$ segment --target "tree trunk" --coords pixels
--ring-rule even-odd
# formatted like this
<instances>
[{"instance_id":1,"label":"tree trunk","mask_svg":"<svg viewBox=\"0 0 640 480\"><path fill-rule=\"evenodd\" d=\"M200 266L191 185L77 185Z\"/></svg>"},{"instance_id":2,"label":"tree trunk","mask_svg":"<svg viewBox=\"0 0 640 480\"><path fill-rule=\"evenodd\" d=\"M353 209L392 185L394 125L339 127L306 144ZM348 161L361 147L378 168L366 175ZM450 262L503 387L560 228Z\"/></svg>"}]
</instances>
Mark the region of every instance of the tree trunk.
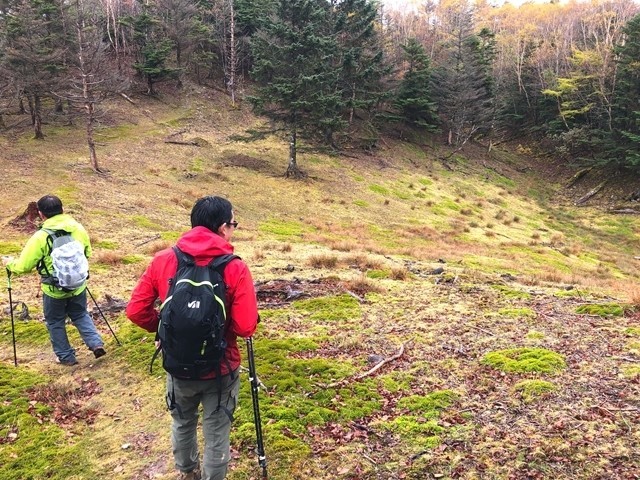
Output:
<instances>
[{"instance_id":1,"label":"tree trunk","mask_svg":"<svg viewBox=\"0 0 640 480\"><path fill-rule=\"evenodd\" d=\"M45 138L42 132L41 106L41 101L40 96L37 94L32 97L34 97L34 101L32 117L34 122L33 127L34 125L35 138L40 140Z\"/></svg>"},{"instance_id":2,"label":"tree trunk","mask_svg":"<svg viewBox=\"0 0 640 480\"><path fill-rule=\"evenodd\" d=\"M87 138L87 142L89 150L90 158L90 162L92 167L95 172L102 173L102 171L99 166L96 152L94 139L93 132L94 128L95 116L94 103L90 101L86 101L85 106L87 113L87 124L86 128Z\"/></svg>"},{"instance_id":3,"label":"tree trunk","mask_svg":"<svg viewBox=\"0 0 640 480\"><path fill-rule=\"evenodd\" d=\"M230 57L229 86L230 94L231 92L232 105L235 106L236 94L236 68L237 56L235 40L235 13L233 5L233 0L229 0L230 10Z\"/></svg>"},{"instance_id":4,"label":"tree trunk","mask_svg":"<svg viewBox=\"0 0 640 480\"><path fill-rule=\"evenodd\" d=\"M153 81L152 76L151 74L147 74L147 76L148 92L147 90L148 95L155 95L155 93L153 87Z\"/></svg>"},{"instance_id":5,"label":"tree trunk","mask_svg":"<svg viewBox=\"0 0 640 480\"><path fill-rule=\"evenodd\" d=\"M302 175L302 173L298 167L297 162L297 149L296 151L297 135L296 129L297 128L293 127L290 138L289 159L288 167L285 174L286 177L300 178Z\"/></svg>"}]
</instances>

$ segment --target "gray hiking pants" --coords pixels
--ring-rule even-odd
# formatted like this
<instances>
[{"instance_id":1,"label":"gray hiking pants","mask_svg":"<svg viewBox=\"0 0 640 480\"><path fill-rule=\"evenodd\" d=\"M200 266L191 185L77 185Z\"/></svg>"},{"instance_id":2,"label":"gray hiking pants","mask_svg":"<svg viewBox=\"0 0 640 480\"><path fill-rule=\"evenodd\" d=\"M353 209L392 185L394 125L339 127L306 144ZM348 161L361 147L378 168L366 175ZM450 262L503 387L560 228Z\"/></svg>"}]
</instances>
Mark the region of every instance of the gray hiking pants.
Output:
<instances>
[{"instance_id":1,"label":"gray hiking pants","mask_svg":"<svg viewBox=\"0 0 640 480\"><path fill-rule=\"evenodd\" d=\"M167 375L167 396L175 395L176 407L171 410L172 421L172 440L173 452L176 468L182 472L189 472L199 466L199 455L197 437L197 430L199 411L199 404L203 407L202 425L204 440L204 450L202 466L202 480L221 480L225 478L230 457L230 438L231 420L228 416L233 413L236 407L239 388L239 372L235 371L232 375L225 375L220 383L217 379L205 380L183 380ZM221 408L218 410L220 385L222 392L220 399Z\"/></svg>"}]
</instances>

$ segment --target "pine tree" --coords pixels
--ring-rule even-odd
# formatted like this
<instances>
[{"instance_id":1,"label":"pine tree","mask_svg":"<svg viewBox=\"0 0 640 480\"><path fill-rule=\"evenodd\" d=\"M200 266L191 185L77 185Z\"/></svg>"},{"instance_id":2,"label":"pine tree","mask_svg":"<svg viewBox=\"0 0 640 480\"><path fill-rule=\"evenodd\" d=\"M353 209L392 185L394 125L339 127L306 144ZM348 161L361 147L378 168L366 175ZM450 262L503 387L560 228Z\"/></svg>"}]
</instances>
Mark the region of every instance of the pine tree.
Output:
<instances>
[{"instance_id":1,"label":"pine tree","mask_svg":"<svg viewBox=\"0 0 640 480\"><path fill-rule=\"evenodd\" d=\"M640 36L640 15L637 15L628 22L624 29L624 41L615 48L618 58L618 72L616 86L616 98L614 106L614 140L618 147L617 151L622 159L621 164L640 169Z\"/></svg>"},{"instance_id":2,"label":"pine tree","mask_svg":"<svg viewBox=\"0 0 640 480\"><path fill-rule=\"evenodd\" d=\"M60 75L65 68L65 31L63 22L65 5L57 0L17 0L6 7L6 13L0 17L0 30L3 35L4 50L2 59L3 67L14 83L14 88L27 98L36 139L43 139L42 124L42 100L56 88L61 80Z\"/></svg>"},{"instance_id":3,"label":"pine tree","mask_svg":"<svg viewBox=\"0 0 640 480\"><path fill-rule=\"evenodd\" d=\"M430 131L434 131L438 122L435 104L431 98L431 76L430 63L422 45L415 38L411 38L402 48L405 53L408 67L398 88L394 103L399 112L399 118L410 126L425 128Z\"/></svg>"},{"instance_id":4,"label":"pine tree","mask_svg":"<svg viewBox=\"0 0 640 480\"><path fill-rule=\"evenodd\" d=\"M290 140L289 161L286 176L298 177L302 175L297 163L297 139L299 134L305 136L319 136L327 140L329 135L343 126L344 122L340 117L341 92L338 88L339 71L331 67L338 46L331 31L328 13L328 4L322 0L280 0L275 15L266 21L252 38L252 50L254 61L252 76L259 84L255 96L249 99L257 111L267 116L273 121L283 123L288 132Z\"/></svg>"},{"instance_id":5,"label":"pine tree","mask_svg":"<svg viewBox=\"0 0 640 480\"><path fill-rule=\"evenodd\" d=\"M167 62L174 46L172 41L166 36L162 28L162 21L153 5L143 5L141 14L121 20L132 29L133 42L137 47L137 60L133 65L134 69L144 78L147 84L147 93L155 96L154 84L175 75L179 69L168 66Z\"/></svg>"},{"instance_id":6,"label":"pine tree","mask_svg":"<svg viewBox=\"0 0 640 480\"><path fill-rule=\"evenodd\" d=\"M369 120L375 113L375 108L387 95L382 81L389 75L391 70L390 66L385 64L383 54L382 41L380 34L378 16L378 4L369 0L342 0L335 2L333 10L333 21L338 43L338 54L336 60L336 67L340 69L340 78L339 87L342 92L343 101L346 105L348 112L349 124L353 123L356 112L366 114Z\"/></svg>"},{"instance_id":7,"label":"pine tree","mask_svg":"<svg viewBox=\"0 0 640 480\"><path fill-rule=\"evenodd\" d=\"M491 127L493 116L493 93L490 78L490 68L495 56L491 31L483 30L478 34L473 33L474 24L472 7L462 2L452 14L451 36L446 45L445 60L434 72L434 96L437 100L440 118L449 130L448 137L449 144L462 145L475 136L488 132Z\"/></svg>"}]
</instances>

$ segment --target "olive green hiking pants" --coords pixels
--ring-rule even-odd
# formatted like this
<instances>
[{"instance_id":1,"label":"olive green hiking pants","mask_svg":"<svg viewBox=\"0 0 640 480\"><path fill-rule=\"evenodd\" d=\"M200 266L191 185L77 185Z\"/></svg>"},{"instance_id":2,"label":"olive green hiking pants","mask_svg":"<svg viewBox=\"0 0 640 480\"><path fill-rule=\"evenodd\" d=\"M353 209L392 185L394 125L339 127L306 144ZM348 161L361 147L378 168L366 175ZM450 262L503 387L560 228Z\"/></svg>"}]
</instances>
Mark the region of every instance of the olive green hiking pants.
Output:
<instances>
[{"instance_id":1,"label":"olive green hiking pants","mask_svg":"<svg viewBox=\"0 0 640 480\"><path fill-rule=\"evenodd\" d=\"M171 409L172 423L172 442L175 465L180 472L189 472L199 467L199 454L197 436L197 430L200 404L202 408L202 426L204 442L204 451L202 465L202 480L221 480L225 478L230 457L230 442L231 416L236 408L239 386L239 376L237 371L232 374L224 376L220 383L217 379L205 380L183 380L167 375L167 394L169 403L173 394L175 406ZM220 398L220 408L218 408Z\"/></svg>"}]
</instances>

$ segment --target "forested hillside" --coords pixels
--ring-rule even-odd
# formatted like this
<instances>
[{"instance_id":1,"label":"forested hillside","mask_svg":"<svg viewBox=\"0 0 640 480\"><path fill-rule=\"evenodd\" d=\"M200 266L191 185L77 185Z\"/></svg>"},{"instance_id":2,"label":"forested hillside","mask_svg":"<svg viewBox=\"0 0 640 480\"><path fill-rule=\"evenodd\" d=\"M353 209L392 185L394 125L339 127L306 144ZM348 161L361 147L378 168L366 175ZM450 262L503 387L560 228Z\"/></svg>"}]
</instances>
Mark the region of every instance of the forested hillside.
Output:
<instances>
[{"instance_id":1,"label":"forested hillside","mask_svg":"<svg viewBox=\"0 0 640 480\"><path fill-rule=\"evenodd\" d=\"M67 326L79 365L56 364L44 320L39 275L14 276L0 287L0 480L176 480L165 394L165 375L158 362L150 373L155 336L133 325L122 311L136 283L157 252L172 245L188 229L194 200L213 193L231 200L238 227L231 243L252 272L261 318L254 340L266 458L270 480L423 480L427 479L574 480L637 480L640 469L640 219L639 212L640 8L636 2L576 2L493 7L485 3L425 2L400 11L370 0L149 0L0 0L0 257L16 257L38 226L31 202L49 192L62 198L65 210L86 227L93 247L89 279L91 316L105 341L106 355L96 360L73 327ZM242 344L243 370L231 438L230 480L254 480L261 477L245 352Z\"/></svg>"},{"instance_id":2,"label":"forested hillside","mask_svg":"<svg viewBox=\"0 0 640 480\"><path fill-rule=\"evenodd\" d=\"M586 166L601 165L637 169L640 164L640 74L637 60L640 54L640 6L632 0L577 2L527 3L519 7L467 1L412 2L413 7L397 10L371 0L161 0L146 1L96 0L3 0L0 4L0 128L10 130L16 126L15 114L29 113L36 139L45 137L53 112L68 122L85 122L91 161L95 169L100 169L94 132L103 126L101 102L105 97L143 91L153 96L160 83L169 82L178 86L188 80L229 95L230 109L239 102L250 102L256 111L273 120L268 130L286 132L290 145L288 175L301 175L296 161L297 141L301 137L337 150L349 147L375 149L386 134L420 141L423 132L440 132L443 142L457 147L472 141L490 146L512 138L539 145L568 164ZM253 131L253 138L265 132Z\"/></svg>"}]
</instances>

